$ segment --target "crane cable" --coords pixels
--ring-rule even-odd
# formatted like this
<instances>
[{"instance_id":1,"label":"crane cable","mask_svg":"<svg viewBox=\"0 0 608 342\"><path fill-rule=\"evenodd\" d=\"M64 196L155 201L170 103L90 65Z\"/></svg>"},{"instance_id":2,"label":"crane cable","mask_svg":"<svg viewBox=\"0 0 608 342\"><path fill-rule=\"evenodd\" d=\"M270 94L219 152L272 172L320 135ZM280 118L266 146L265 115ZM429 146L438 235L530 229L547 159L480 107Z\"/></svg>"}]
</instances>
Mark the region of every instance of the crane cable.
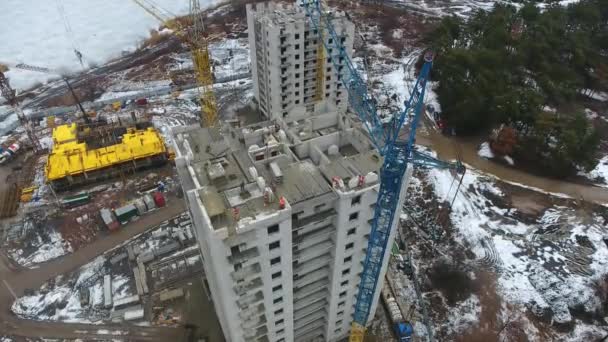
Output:
<instances>
[{"instance_id":1,"label":"crane cable","mask_svg":"<svg viewBox=\"0 0 608 342\"><path fill-rule=\"evenodd\" d=\"M145 3L156 11L163 15L167 16L169 19L173 18L177 18L177 15L163 7L156 2L152 0L140 0Z\"/></svg>"},{"instance_id":2,"label":"crane cable","mask_svg":"<svg viewBox=\"0 0 608 342\"><path fill-rule=\"evenodd\" d=\"M80 51L80 47L78 45L77 41L75 40L73 31L68 18L65 12L65 9L61 1L63 0L56 0L56 3L58 11L59 12L63 22L67 37L71 41L72 45L75 55L79 62L82 68L84 69L86 68L83 61L83 55Z\"/></svg>"}]
</instances>

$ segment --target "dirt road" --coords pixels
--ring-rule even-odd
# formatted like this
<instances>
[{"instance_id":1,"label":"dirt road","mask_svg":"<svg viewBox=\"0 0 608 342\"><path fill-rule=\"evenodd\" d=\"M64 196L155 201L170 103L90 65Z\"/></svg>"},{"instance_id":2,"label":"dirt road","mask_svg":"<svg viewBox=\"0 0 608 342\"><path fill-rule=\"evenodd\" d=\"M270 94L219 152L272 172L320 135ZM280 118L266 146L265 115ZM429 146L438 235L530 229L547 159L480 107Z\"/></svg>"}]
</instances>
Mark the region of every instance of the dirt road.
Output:
<instances>
[{"instance_id":1,"label":"dirt road","mask_svg":"<svg viewBox=\"0 0 608 342\"><path fill-rule=\"evenodd\" d=\"M478 170L495 176L505 181L509 182L522 184L526 186L540 189L547 192L564 194L576 199L582 199L602 204L608 204L608 189L603 188L590 185L578 184L566 181L538 176L479 157L477 153L479 141L475 141L451 137L447 137L433 130L427 128L423 132L419 132L417 139L418 144L429 147L436 151L440 159L447 160L452 160L457 159L459 151L462 162L469 165Z\"/></svg>"},{"instance_id":2,"label":"dirt road","mask_svg":"<svg viewBox=\"0 0 608 342\"><path fill-rule=\"evenodd\" d=\"M181 213L186 209L183 200L173 198L166 207L149 214L130 224L121 230L101 238L69 255L40 265L38 269L18 270L12 270L9 263L4 257L0 258L0 334L28 337L65 338L78 338L88 340L119 338L131 341L172 341L177 342L184 339L185 333L183 329L171 328L141 327L118 324L97 325L34 321L21 319L11 313L11 307L15 296L21 296L26 289L37 289L48 280L58 275L73 271L109 249L140 233L159 224L164 221Z\"/></svg>"}]
</instances>

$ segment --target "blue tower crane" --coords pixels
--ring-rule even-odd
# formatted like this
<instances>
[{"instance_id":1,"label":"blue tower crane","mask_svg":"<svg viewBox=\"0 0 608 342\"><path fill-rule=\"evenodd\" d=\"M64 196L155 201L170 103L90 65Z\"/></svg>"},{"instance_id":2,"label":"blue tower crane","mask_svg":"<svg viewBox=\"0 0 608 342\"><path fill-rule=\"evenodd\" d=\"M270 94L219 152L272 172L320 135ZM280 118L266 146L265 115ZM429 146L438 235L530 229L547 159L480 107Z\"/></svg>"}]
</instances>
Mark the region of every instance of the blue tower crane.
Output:
<instances>
[{"instance_id":1,"label":"blue tower crane","mask_svg":"<svg viewBox=\"0 0 608 342\"><path fill-rule=\"evenodd\" d=\"M363 342L366 324L370 313L374 295L378 287L383 260L387 251L387 246L392 227L395 220L406 169L410 164L436 168L453 169L464 173L464 167L460 162L450 163L442 161L414 149L415 138L423 104L425 92L433 57L431 53L424 55L424 63L417 80L403 111L394 114L388 125L382 123L374 103L368 91L366 83L357 71L342 42L342 36L337 33L332 23L333 18L331 12L325 12L319 0L302 0L301 5L304 9L312 27L317 31L319 38L327 52L327 56L339 74L339 78L348 92L349 103L351 108L358 116L366 128L374 145L384 158L380 173L380 185L361 279L349 341L354 342ZM409 340L408 336L400 336L400 341Z\"/></svg>"}]
</instances>

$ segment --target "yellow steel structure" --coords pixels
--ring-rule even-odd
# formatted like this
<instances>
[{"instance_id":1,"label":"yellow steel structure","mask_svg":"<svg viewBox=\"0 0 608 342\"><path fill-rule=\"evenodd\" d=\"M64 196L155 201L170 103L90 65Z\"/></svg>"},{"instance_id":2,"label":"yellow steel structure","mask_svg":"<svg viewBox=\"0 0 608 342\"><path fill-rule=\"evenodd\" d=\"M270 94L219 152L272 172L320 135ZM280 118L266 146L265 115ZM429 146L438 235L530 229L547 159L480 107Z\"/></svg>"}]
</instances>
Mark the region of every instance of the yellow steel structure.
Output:
<instances>
[{"instance_id":1,"label":"yellow steel structure","mask_svg":"<svg viewBox=\"0 0 608 342\"><path fill-rule=\"evenodd\" d=\"M47 122L47 127L50 128L54 128L56 123L55 116L48 116L46 120Z\"/></svg>"},{"instance_id":2,"label":"yellow steel structure","mask_svg":"<svg viewBox=\"0 0 608 342\"><path fill-rule=\"evenodd\" d=\"M31 186L33 187L30 187L22 189L21 193L20 200L22 203L26 203L30 201L33 197L34 191L39 187L35 186Z\"/></svg>"},{"instance_id":3,"label":"yellow steel structure","mask_svg":"<svg viewBox=\"0 0 608 342\"><path fill-rule=\"evenodd\" d=\"M215 95L213 89L213 73L212 75L208 46L206 39L201 39L196 48L192 47L192 55L194 66L196 72L198 84L200 85L200 102L202 114L202 122L204 127L211 127L216 126L218 122L217 113L217 107Z\"/></svg>"},{"instance_id":4,"label":"yellow steel structure","mask_svg":"<svg viewBox=\"0 0 608 342\"><path fill-rule=\"evenodd\" d=\"M363 326L355 322L353 322L351 326L351 331L349 337L349 342L363 342L366 330L367 329Z\"/></svg>"},{"instance_id":5,"label":"yellow steel structure","mask_svg":"<svg viewBox=\"0 0 608 342\"><path fill-rule=\"evenodd\" d=\"M173 15L162 9L151 0L132 0L147 12L168 27L173 30L178 37L188 44L191 50L193 63L197 81L200 87L201 123L204 127L212 127L217 125L218 121L218 113L215 95L213 88L213 77L207 39L203 24L199 2L198 0L190 0L190 18L192 26L189 32L177 21L172 19Z\"/></svg>"},{"instance_id":6,"label":"yellow steel structure","mask_svg":"<svg viewBox=\"0 0 608 342\"><path fill-rule=\"evenodd\" d=\"M324 77L325 53L324 42L325 38L323 20L319 20L319 39L317 47L317 59L316 72L317 70L316 79L315 102L319 102L323 100L324 88L323 89L325 75ZM324 13L322 11L325 6L325 1L322 0L318 2L321 9L320 13Z\"/></svg>"},{"instance_id":7,"label":"yellow steel structure","mask_svg":"<svg viewBox=\"0 0 608 342\"><path fill-rule=\"evenodd\" d=\"M77 125L73 124L56 126L52 134L54 146L49 156L45 170L47 182L57 180L65 177L78 175L118 165L123 163L130 162L166 153L166 148L162 137L155 129L150 127L145 130L129 129L122 137L121 143L95 149L88 149L87 144L83 142L79 142L77 138Z\"/></svg>"},{"instance_id":8,"label":"yellow steel structure","mask_svg":"<svg viewBox=\"0 0 608 342\"><path fill-rule=\"evenodd\" d=\"M317 64L316 69L317 73L316 78L316 82L315 101L320 102L323 98L324 71L325 50L322 42L319 42L317 50ZM320 36L320 40L324 39L323 33Z\"/></svg>"}]
</instances>

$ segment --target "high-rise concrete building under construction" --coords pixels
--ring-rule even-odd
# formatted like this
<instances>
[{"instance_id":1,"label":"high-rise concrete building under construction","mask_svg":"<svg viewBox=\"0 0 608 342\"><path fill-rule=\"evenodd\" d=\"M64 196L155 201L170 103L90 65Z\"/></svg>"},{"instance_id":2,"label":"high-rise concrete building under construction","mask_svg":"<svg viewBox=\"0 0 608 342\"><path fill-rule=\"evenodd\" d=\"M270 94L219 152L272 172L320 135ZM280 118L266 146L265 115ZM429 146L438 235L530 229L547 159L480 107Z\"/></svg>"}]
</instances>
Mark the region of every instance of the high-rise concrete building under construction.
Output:
<instances>
[{"instance_id":1,"label":"high-rise concrete building under construction","mask_svg":"<svg viewBox=\"0 0 608 342\"><path fill-rule=\"evenodd\" d=\"M383 160L373 146L360 122L346 111L347 93L339 79L339 72L332 63L316 58L319 35L310 27L304 14L297 6L270 4L248 6L247 15L255 97L264 118L247 124L237 118L215 128L183 127L175 129L176 163L202 254L207 284L223 331L228 341L336 341L348 336L351 324L379 186L378 172ZM332 13L346 46L351 53L355 26L341 12ZM307 90L309 84L320 85L314 77L318 62L324 62L323 98L314 97L315 90ZM375 312L382 285L381 279L370 311ZM384 256L381 277L386 273L388 254Z\"/></svg>"}]
</instances>

